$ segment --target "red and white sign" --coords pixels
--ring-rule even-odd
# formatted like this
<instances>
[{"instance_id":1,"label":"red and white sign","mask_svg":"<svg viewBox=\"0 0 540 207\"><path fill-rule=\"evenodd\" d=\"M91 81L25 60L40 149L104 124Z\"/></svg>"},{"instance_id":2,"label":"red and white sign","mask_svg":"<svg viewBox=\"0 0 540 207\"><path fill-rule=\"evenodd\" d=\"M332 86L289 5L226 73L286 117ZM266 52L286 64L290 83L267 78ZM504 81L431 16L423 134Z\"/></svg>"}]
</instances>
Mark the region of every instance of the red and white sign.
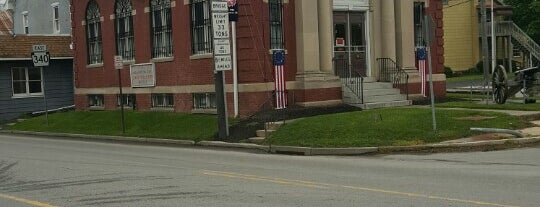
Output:
<instances>
[{"instance_id":1,"label":"red and white sign","mask_svg":"<svg viewBox=\"0 0 540 207\"><path fill-rule=\"evenodd\" d=\"M228 7L231 7L237 4L237 0L227 0Z\"/></svg>"}]
</instances>

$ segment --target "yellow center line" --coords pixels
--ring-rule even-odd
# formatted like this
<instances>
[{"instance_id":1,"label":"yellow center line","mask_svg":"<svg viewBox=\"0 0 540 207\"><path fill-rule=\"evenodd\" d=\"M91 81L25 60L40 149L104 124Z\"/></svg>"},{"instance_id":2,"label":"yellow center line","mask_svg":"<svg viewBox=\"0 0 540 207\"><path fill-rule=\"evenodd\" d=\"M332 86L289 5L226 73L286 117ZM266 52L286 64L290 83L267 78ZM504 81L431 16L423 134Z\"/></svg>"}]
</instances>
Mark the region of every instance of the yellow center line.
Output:
<instances>
[{"instance_id":1,"label":"yellow center line","mask_svg":"<svg viewBox=\"0 0 540 207\"><path fill-rule=\"evenodd\" d=\"M44 203L43 203L36 201L26 199L13 196L2 194L0 194L0 198L3 198L16 201L18 202L27 204L38 207L59 207L57 206L52 205Z\"/></svg>"},{"instance_id":2,"label":"yellow center line","mask_svg":"<svg viewBox=\"0 0 540 207\"><path fill-rule=\"evenodd\" d=\"M469 204L486 206L501 207L520 207L520 206L501 204L480 201L461 199L428 195L426 194L420 194L404 192L362 187L351 186L343 185L339 185L323 183L307 181L289 179L277 178L262 176L243 174L231 172L217 171L203 170L201 174L207 175L241 179L247 180L271 182L272 183L288 185L293 185L306 187L323 189L334 188L342 188L354 190L374 192L375 193L388 194L401 196L406 197L424 198L426 199L448 201Z\"/></svg>"}]
</instances>

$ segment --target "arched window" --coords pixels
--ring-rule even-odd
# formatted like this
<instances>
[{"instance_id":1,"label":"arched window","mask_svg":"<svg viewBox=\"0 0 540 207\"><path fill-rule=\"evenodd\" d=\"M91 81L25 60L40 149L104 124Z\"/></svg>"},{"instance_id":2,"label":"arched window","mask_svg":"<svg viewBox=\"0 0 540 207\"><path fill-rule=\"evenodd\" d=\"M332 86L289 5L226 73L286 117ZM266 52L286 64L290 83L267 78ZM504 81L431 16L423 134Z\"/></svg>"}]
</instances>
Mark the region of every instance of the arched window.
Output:
<instances>
[{"instance_id":1,"label":"arched window","mask_svg":"<svg viewBox=\"0 0 540 207\"><path fill-rule=\"evenodd\" d=\"M152 47L152 58L156 58L171 57L173 53L172 37L171 14L171 0L150 0L151 14L151 25Z\"/></svg>"},{"instance_id":2,"label":"arched window","mask_svg":"<svg viewBox=\"0 0 540 207\"><path fill-rule=\"evenodd\" d=\"M134 60L134 46L133 31L132 10L132 6L130 0L116 0L115 8L116 30L116 47L117 55L122 56L123 60Z\"/></svg>"},{"instance_id":3,"label":"arched window","mask_svg":"<svg viewBox=\"0 0 540 207\"><path fill-rule=\"evenodd\" d=\"M87 58L88 64L93 64L102 63L102 46L101 23L101 17L98 5L94 0L92 0L87 4L86 15L86 27L87 33L86 31L87 39Z\"/></svg>"}]
</instances>

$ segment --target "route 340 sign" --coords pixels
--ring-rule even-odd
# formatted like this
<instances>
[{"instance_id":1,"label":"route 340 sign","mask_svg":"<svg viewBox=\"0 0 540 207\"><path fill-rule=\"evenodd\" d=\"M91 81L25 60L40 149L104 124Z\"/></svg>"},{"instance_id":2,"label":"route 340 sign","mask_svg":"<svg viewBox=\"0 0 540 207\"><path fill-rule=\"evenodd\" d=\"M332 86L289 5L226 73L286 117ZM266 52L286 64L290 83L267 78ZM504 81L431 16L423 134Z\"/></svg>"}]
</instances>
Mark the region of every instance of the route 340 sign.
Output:
<instances>
[{"instance_id":1,"label":"route 340 sign","mask_svg":"<svg viewBox=\"0 0 540 207\"><path fill-rule=\"evenodd\" d=\"M32 50L34 51L31 53L32 61L35 67L38 67L49 66L50 56L49 52L47 52L47 48L46 45L33 45Z\"/></svg>"}]
</instances>

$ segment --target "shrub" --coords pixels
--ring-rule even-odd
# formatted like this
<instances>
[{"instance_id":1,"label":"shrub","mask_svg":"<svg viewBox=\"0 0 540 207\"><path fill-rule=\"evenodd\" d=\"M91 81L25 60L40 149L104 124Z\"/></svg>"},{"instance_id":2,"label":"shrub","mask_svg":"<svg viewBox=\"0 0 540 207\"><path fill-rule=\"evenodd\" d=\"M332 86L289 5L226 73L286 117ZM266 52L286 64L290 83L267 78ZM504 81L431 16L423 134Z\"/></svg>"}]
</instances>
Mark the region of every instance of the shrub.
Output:
<instances>
[{"instance_id":1,"label":"shrub","mask_svg":"<svg viewBox=\"0 0 540 207\"><path fill-rule=\"evenodd\" d=\"M452 70L451 67L445 66L444 67L444 72L447 78L452 77L454 76L452 75L454 75Z\"/></svg>"}]
</instances>

